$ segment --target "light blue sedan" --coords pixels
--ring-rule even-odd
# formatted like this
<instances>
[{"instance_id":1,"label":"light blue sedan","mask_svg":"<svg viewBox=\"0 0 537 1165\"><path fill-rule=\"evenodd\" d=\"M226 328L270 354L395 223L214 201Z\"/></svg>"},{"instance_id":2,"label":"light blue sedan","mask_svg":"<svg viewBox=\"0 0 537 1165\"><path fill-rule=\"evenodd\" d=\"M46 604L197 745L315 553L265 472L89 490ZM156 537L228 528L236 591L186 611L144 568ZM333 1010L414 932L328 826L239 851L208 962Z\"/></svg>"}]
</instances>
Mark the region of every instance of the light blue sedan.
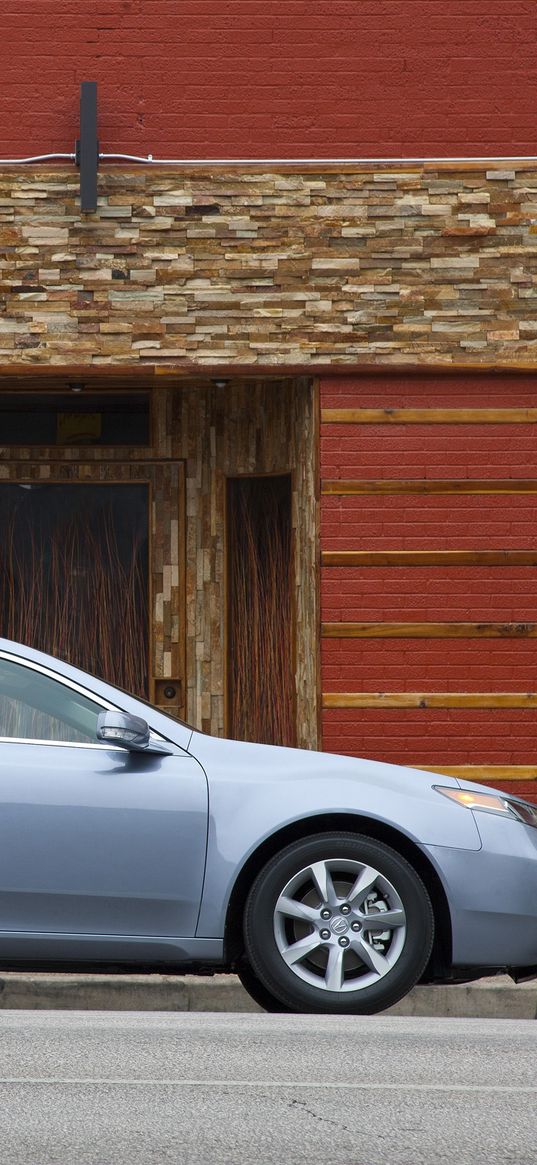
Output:
<instances>
[{"instance_id":1,"label":"light blue sedan","mask_svg":"<svg viewBox=\"0 0 537 1165\"><path fill-rule=\"evenodd\" d=\"M0 639L0 966L4 968L143 968L170 972L235 970L255 1000L271 1011L374 1013L392 1005L418 982L462 981L506 968L516 979L537 977L537 808L517 798L470 783L384 763L212 738L106 683L32 649Z\"/></svg>"}]
</instances>

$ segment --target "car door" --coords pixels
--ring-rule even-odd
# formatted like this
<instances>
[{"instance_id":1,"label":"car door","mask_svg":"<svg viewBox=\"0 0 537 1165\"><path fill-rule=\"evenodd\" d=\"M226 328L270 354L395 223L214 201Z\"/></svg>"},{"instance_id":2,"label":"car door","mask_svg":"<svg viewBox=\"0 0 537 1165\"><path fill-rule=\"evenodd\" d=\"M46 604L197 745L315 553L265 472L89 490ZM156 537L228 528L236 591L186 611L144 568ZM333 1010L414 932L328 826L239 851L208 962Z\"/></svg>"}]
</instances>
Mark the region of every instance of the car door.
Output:
<instances>
[{"instance_id":1,"label":"car door","mask_svg":"<svg viewBox=\"0 0 537 1165\"><path fill-rule=\"evenodd\" d=\"M192 936L195 932L201 896L206 849L208 803L206 777L196 760L175 745L173 755L134 753L96 741L96 718L108 705L102 698L39 665L0 653L0 953L12 950L7 935L120 936Z\"/></svg>"}]
</instances>

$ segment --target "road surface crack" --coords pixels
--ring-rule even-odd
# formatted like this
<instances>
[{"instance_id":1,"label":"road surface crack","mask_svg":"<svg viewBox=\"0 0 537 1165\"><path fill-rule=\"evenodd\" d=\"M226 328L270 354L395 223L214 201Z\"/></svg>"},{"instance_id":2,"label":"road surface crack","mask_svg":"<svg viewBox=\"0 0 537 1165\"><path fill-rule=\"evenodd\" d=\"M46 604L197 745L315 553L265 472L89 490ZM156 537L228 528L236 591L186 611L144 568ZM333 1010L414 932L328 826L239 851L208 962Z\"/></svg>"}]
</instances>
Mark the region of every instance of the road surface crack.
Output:
<instances>
[{"instance_id":1,"label":"road surface crack","mask_svg":"<svg viewBox=\"0 0 537 1165\"><path fill-rule=\"evenodd\" d=\"M336 1120L320 1115L308 1107L305 1101L294 1098L289 1103L289 1107L299 1106L305 1114L309 1115L319 1122L326 1123L335 1126L338 1130L350 1133L351 1131L347 1126Z\"/></svg>"}]
</instances>

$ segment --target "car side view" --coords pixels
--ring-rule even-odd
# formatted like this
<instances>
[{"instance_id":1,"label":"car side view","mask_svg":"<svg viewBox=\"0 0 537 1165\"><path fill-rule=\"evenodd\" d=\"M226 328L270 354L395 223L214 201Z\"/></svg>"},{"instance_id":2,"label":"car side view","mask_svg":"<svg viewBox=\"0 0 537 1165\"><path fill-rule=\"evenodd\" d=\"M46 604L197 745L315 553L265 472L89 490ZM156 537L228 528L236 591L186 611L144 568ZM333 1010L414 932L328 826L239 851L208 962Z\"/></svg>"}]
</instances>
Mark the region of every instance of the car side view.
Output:
<instances>
[{"instance_id":1,"label":"car side view","mask_svg":"<svg viewBox=\"0 0 537 1165\"><path fill-rule=\"evenodd\" d=\"M2 968L152 969L178 973L235 971L253 998L268 1010L368 1014L388 1008L419 982L455 982L506 969L515 979L537 977L537 807L501 792L450 777L372 761L208 737L99 679L28 647L0 639L0 964Z\"/></svg>"}]
</instances>

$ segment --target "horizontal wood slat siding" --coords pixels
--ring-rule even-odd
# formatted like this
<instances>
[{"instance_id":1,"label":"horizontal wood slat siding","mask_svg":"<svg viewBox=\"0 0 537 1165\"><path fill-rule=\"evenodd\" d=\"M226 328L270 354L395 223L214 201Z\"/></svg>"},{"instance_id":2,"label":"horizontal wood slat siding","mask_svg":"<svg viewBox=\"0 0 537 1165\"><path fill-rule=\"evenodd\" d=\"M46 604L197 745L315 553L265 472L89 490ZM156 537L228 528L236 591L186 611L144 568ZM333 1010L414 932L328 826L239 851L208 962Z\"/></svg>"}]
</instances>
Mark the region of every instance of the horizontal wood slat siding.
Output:
<instances>
[{"instance_id":1,"label":"horizontal wood slat siding","mask_svg":"<svg viewBox=\"0 0 537 1165\"><path fill-rule=\"evenodd\" d=\"M430 692L426 693L406 692L377 693L359 692L341 693L325 692L322 699L324 709L337 708L464 708L482 709L505 708L537 708L537 693L495 692L491 693L469 692Z\"/></svg>"},{"instance_id":2,"label":"horizontal wood slat siding","mask_svg":"<svg viewBox=\"0 0 537 1165\"><path fill-rule=\"evenodd\" d=\"M360 551L356 550L336 551L322 551L321 560L323 566L442 566L530 566L537 565L537 550L504 550L499 549L482 551L466 550L440 550L428 551L412 550Z\"/></svg>"},{"instance_id":3,"label":"horizontal wood slat siding","mask_svg":"<svg viewBox=\"0 0 537 1165\"><path fill-rule=\"evenodd\" d=\"M472 623L468 622L452 623L431 622L415 623L408 622L394 623L387 622L377 623L344 622L336 623L322 623L322 636L326 638L484 638L510 638L537 637L537 623Z\"/></svg>"},{"instance_id":4,"label":"horizontal wood slat siding","mask_svg":"<svg viewBox=\"0 0 537 1165\"><path fill-rule=\"evenodd\" d=\"M321 492L325 495L337 495L341 496L378 494L382 495L417 494L452 494L456 495L477 494L530 494L537 493L537 479L471 480L380 479L375 480L326 480L322 482Z\"/></svg>"},{"instance_id":5,"label":"horizontal wood slat siding","mask_svg":"<svg viewBox=\"0 0 537 1165\"><path fill-rule=\"evenodd\" d=\"M356 424L513 424L537 424L537 408L510 408L352 408L326 408L321 410L321 423Z\"/></svg>"},{"instance_id":6,"label":"horizontal wood slat siding","mask_svg":"<svg viewBox=\"0 0 537 1165\"><path fill-rule=\"evenodd\" d=\"M479 396L472 383L445 390L402 376L381 386L357 377L345 385L327 378L325 392L321 385L321 489L323 512L321 567L350 569L323 572L323 723L328 747L356 755L384 755L387 760L434 772L504 787L537 800L537 764L526 763L537 751L531 727L537 708L537 692L519 690L537 684L537 651L533 678L531 643L537 638L537 573L511 570L537 566L537 550L533 548L537 514L532 494L537 499L536 447L537 383L524 396L498 378ZM401 691L420 685L425 689L447 686L451 691ZM467 594L460 581L465 572L449 568L468 568Z\"/></svg>"}]
</instances>

